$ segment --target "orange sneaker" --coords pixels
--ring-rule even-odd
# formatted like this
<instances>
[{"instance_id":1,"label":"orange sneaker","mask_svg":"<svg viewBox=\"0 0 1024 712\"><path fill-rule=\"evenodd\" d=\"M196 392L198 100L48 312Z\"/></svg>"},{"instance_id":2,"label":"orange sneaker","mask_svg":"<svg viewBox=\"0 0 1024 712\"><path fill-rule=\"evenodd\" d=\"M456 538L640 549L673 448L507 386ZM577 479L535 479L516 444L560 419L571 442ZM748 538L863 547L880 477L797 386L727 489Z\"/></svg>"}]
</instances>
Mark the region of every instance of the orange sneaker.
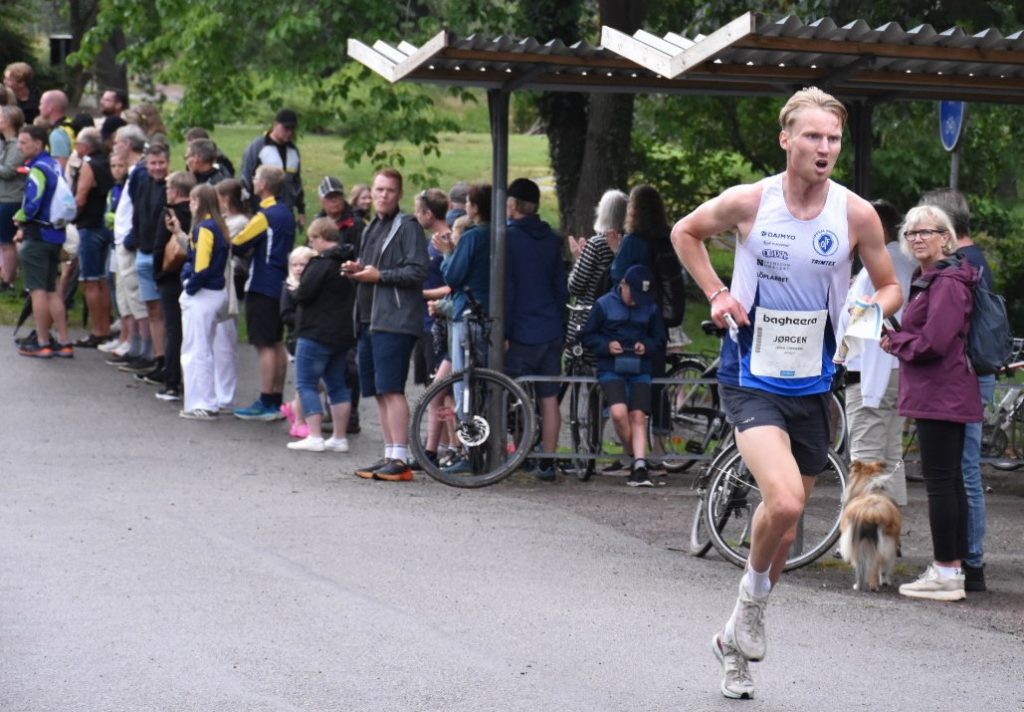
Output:
<instances>
[{"instance_id":1,"label":"orange sneaker","mask_svg":"<svg viewBox=\"0 0 1024 712\"><path fill-rule=\"evenodd\" d=\"M413 472L410 466L403 461L395 459L390 461L383 467L374 471L372 474L373 478L388 481L410 481L414 479Z\"/></svg>"}]
</instances>

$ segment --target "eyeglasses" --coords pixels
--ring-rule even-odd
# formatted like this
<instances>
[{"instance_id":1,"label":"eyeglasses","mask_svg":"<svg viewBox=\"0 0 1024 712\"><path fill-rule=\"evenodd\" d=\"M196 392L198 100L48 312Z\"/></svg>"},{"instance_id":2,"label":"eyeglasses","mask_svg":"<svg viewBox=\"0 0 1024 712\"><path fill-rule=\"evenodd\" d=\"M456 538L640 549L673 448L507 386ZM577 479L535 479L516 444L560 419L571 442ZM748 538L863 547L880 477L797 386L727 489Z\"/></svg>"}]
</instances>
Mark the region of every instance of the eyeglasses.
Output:
<instances>
[{"instance_id":1,"label":"eyeglasses","mask_svg":"<svg viewBox=\"0 0 1024 712\"><path fill-rule=\"evenodd\" d=\"M942 235L948 232L944 229L930 229L927 228L923 229L906 231L905 235L908 240L924 239L928 239L935 235Z\"/></svg>"}]
</instances>

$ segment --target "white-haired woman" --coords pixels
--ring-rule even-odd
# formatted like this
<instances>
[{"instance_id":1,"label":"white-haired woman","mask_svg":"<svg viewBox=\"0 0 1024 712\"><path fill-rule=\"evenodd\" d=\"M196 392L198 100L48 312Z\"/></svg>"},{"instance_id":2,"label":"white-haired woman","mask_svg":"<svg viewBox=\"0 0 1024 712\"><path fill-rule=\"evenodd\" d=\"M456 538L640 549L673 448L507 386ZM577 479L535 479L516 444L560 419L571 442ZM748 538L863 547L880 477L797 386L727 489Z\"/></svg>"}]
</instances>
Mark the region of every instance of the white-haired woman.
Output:
<instances>
[{"instance_id":1,"label":"white-haired woman","mask_svg":"<svg viewBox=\"0 0 1024 712\"><path fill-rule=\"evenodd\" d=\"M566 351L571 350L579 341L580 335L589 315L590 308L596 299L609 291L612 285L609 272L611 264L622 243L628 198L624 192L612 189L603 194L595 210L594 235L590 239L569 237L569 245L575 261L568 279L568 289L575 302L575 308L570 317L566 341Z\"/></svg>"},{"instance_id":2,"label":"white-haired woman","mask_svg":"<svg viewBox=\"0 0 1024 712\"><path fill-rule=\"evenodd\" d=\"M900 586L900 593L908 597L950 601L965 598L962 558L967 554L967 502L961 469L965 424L982 420L983 412L977 379L965 351L973 303L973 290L979 278L976 268L955 255L958 241L949 216L936 206L917 206L907 213L901 233L909 253L920 265L912 283L900 331L887 332L882 341L882 348L900 359L899 413L916 419L922 471L928 497L929 519L933 544L933 561L917 581Z\"/></svg>"}]
</instances>

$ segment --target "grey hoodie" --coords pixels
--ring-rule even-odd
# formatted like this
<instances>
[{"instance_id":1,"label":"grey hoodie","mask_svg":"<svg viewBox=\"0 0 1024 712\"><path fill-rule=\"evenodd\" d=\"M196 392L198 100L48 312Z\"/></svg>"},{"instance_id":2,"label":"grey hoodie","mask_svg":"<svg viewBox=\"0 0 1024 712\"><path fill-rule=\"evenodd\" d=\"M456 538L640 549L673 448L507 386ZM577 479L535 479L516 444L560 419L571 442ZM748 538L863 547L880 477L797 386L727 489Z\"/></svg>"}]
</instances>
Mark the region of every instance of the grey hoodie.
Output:
<instances>
[{"instance_id":1,"label":"grey hoodie","mask_svg":"<svg viewBox=\"0 0 1024 712\"><path fill-rule=\"evenodd\" d=\"M363 288L370 287L373 291L370 330L420 336L424 333L423 316L425 305L422 293L423 283L427 276L429 259L424 232L418 222L412 216L399 212L387 231L381 230L380 218L375 218L364 231L361 243L360 260L362 264L375 266L381 273L381 281L372 285L359 285ZM359 314L357 307L356 321L365 321L365 316Z\"/></svg>"}]
</instances>

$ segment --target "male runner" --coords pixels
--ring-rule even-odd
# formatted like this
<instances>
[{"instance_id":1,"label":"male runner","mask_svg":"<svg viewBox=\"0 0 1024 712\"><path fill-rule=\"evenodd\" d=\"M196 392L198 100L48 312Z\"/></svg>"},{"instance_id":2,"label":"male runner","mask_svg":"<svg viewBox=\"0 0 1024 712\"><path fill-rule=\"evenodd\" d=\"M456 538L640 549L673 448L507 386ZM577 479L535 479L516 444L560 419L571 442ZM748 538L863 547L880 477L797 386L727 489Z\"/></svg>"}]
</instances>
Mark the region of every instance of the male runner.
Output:
<instances>
[{"instance_id":1,"label":"male runner","mask_svg":"<svg viewBox=\"0 0 1024 712\"><path fill-rule=\"evenodd\" d=\"M782 572L804 505L814 486L814 476L825 467L829 442L829 390L834 373L835 329L849 284L852 250L856 248L877 290L874 299L888 316L902 304L902 291L885 247L881 224L871 204L829 179L840 152L847 111L835 98L812 86L793 95L780 112L780 144L787 156L786 171L753 184L733 187L704 204L676 224L671 235L678 256L710 301L712 319L721 327L731 318L739 326L723 344L719 379L723 405L737 432L736 442L764 497L754 516L750 556L732 616L712 641L713 649L724 670L722 693L731 698L753 698L754 687L747 663L765 657L764 613L769 593ZM713 269L704 241L728 229L739 234L731 287L726 287Z\"/></svg>"}]
</instances>

